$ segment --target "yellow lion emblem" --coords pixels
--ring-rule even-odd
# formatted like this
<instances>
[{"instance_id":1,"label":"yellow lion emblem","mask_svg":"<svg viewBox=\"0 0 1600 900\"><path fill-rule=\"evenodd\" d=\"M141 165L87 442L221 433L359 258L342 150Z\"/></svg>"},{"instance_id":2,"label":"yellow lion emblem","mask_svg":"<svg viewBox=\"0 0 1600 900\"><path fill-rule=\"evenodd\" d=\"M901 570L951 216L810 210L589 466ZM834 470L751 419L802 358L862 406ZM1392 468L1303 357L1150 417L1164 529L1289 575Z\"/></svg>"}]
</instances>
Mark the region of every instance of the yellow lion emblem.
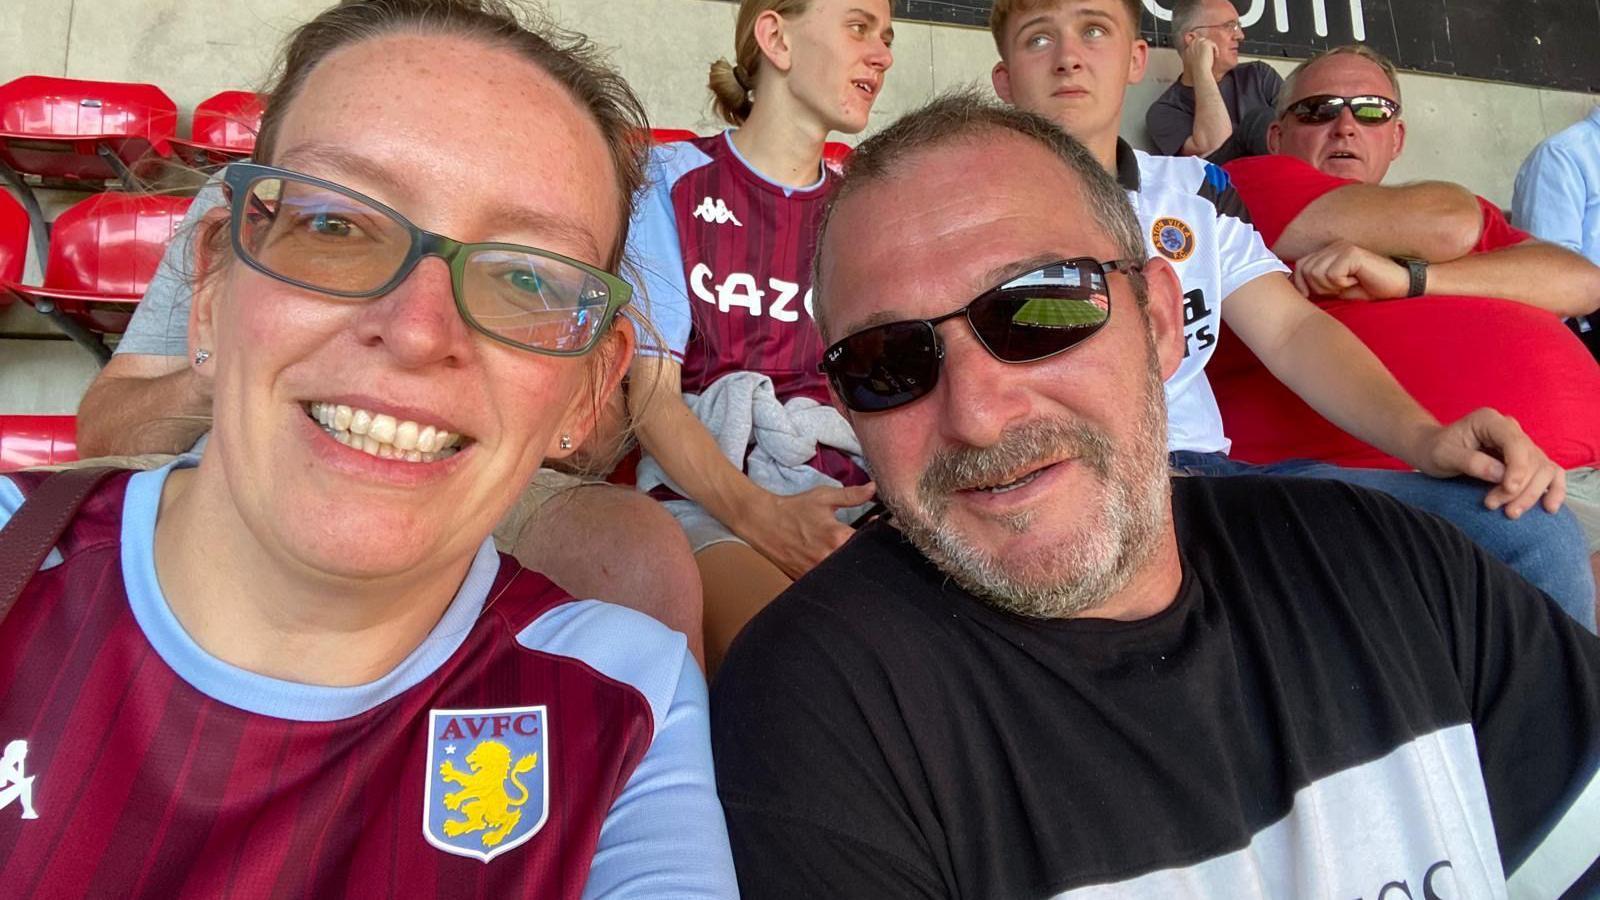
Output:
<instances>
[{"instance_id":1,"label":"yellow lion emblem","mask_svg":"<svg viewBox=\"0 0 1600 900\"><path fill-rule=\"evenodd\" d=\"M445 782L460 785L462 789L444 795L443 802L447 810L464 814L465 819L450 819L443 822L443 830L447 836L453 837L484 830L481 840L485 847L495 847L516 827L521 817L521 808L529 798L529 793L518 777L534 769L537 764L538 753L525 755L512 766L512 752L505 744L490 739L479 743L466 757L471 772L463 772L446 760L440 767L440 773ZM508 778L521 796L513 800L505 786Z\"/></svg>"}]
</instances>

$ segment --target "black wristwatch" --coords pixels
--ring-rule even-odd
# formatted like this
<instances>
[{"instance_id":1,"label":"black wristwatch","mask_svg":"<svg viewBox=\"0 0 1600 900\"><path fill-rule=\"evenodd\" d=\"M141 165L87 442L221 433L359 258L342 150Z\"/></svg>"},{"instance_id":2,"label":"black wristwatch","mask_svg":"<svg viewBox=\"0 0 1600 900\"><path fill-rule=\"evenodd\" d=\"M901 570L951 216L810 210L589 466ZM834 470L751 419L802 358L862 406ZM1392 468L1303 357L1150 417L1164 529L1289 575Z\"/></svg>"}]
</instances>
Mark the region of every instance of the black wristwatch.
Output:
<instances>
[{"instance_id":1,"label":"black wristwatch","mask_svg":"<svg viewBox=\"0 0 1600 900\"><path fill-rule=\"evenodd\" d=\"M1412 298L1421 296L1426 292L1428 268L1429 264L1427 260L1411 257L1392 257L1393 261L1403 266L1407 269L1409 277L1409 284L1407 298Z\"/></svg>"}]
</instances>

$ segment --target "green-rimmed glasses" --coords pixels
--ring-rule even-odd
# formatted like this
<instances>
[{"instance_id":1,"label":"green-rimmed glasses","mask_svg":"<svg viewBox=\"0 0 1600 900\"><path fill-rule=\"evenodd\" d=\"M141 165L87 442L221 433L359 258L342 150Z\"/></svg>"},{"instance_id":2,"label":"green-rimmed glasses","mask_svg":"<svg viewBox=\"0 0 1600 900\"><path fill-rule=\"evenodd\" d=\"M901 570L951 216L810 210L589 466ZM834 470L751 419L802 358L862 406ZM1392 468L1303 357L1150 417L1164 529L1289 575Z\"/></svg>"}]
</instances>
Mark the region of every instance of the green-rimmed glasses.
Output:
<instances>
[{"instance_id":1,"label":"green-rimmed glasses","mask_svg":"<svg viewBox=\"0 0 1600 900\"><path fill-rule=\"evenodd\" d=\"M614 274L549 251L506 243L464 243L421 229L384 204L332 182L278 168L250 163L233 163L223 177L231 199L231 235L236 254L251 268L288 284L341 298L370 299L382 296L400 284L424 256L438 256L450 267L455 307L470 327L495 340L536 353L564 356L582 355L592 349L632 294L632 286Z\"/></svg>"}]
</instances>

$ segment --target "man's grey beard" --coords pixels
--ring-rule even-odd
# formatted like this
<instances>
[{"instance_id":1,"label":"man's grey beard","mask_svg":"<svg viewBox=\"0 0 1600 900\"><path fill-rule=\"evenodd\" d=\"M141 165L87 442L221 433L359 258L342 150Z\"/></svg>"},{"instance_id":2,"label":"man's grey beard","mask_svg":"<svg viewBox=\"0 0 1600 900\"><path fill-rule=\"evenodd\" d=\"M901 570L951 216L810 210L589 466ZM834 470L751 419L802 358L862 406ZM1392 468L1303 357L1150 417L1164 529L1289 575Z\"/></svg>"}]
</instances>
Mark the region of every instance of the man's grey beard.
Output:
<instances>
[{"instance_id":1,"label":"man's grey beard","mask_svg":"<svg viewBox=\"0 0 1600 900\"><path fill-rule=\"evenodd\" d=\"M996 445L986 448L955 448L938 451L917 484L918 503L905 503L899 497L882 496L900 530L925 556L967 591L1003 610L1035 618L1068 618L1090 611L1112 597L1153 554L1170 508L1164 392L1152 358L1144 393L1140 426L1130 446L1118 448L1104 432L1080 421L1036 420L1007 430ZM953 492L969 485L991 484L1032 464L1071 455L1087 466L1106 488L1104 504L1076 542L1037 554L1024 563L1008 567L968 541L946 517ZM1030 512L1004 516L999 523L1019 535L1030 529L1034 515ZM1056 502L1074 502L1069 496Z\"/></svg>"}]
</instances>

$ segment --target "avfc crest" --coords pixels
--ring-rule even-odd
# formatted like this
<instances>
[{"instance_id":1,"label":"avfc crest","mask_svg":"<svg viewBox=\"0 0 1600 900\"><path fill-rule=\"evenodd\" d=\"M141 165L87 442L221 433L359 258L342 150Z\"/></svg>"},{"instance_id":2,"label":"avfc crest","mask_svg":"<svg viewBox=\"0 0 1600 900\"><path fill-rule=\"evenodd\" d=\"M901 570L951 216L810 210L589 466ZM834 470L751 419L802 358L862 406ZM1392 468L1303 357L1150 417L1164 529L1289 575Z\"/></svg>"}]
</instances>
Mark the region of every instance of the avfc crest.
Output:
<instances>
[{"instance_id":1,"label":"avfc crest","mask_svg":"<svg viewBox=\"0 0 1600 900\"><path fill-rule=\"evenodd\" d=\"M1164 217L1154 221L1151 231L1151 242L1159 254L1175 262L1182 262L1191 256L1195 248L1195 236L1189 225L1178 218Z\"/></svg>"},{"instance_id":2,"label":"avfc crest","mask_svg":"<svg viewBox=\"0 0 1600 900\"><path fill-rule=\"evenodd\" d=\"M549 814L548 718L546 706L474 710L430 710L423 829L428 843L446 852L487 861L526 842L544 826Z\"/></svg>"}]
</instances>

